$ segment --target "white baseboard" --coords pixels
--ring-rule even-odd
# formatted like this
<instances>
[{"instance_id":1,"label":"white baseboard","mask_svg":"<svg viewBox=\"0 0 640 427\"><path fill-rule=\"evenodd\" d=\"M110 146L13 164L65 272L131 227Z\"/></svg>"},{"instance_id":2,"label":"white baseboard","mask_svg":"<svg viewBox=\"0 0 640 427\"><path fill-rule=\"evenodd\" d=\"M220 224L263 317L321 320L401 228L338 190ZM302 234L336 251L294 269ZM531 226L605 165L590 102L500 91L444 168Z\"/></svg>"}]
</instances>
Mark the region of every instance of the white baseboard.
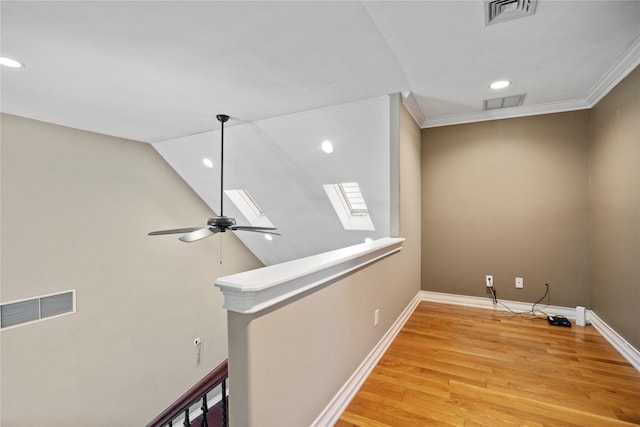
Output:
<instances>
[{"instance_id":1,"label":"white baseboard","mask_svg":"<svg viewBox=\"0 0 640 427\"><path fill-rule=\"evenodd\" d=\"M421 300L435 302L466 306L478 308L493 309L503 311L509 311L501 303L494 306L492 298L486 297L481 297L442 293L427 291L420 291ZM575 308L570 308L566 307L542 304L537 304L536 308L541 310L551 315L562 315L571 319L576 319L576 312ZM515 312L529 312L532 308L533 304L529 303L505 300L497 300Z\"/></svg>"},{"instance_id":2,"label":"white baseboard","mask_svg":"<svg viewBox=\"0 0 640 427\"><path fill-rule=\"evenodd\" d=\"M419 291L391 327L321 413L311 425L313 427L333 426L337 421L384 354L413 312L421 301L427 301L480 308L507 311L505 307L499 304L495 306L491 298L459 295L426 291ZM605 339L626 359L640 372L640 352L636 349L596 315L593 311L587 310L587 322L592 324ZM577 309L559 306L538 304L538 308L551 315L562 315L568 318L575 319ZM529 312L534 304L522 302L498 300L515 312Z\"/></svg>"},{"instance_id":3,"label":"white baseboard","mask_svg":"<svg viewBox=\"0 0 640 427\"><path fill-rule=\"evenodd\" d=\"M599 318L595 312L587 309L586 314L587 324L592 324L601 335L637 370L640 371L640 351L631 345L612 328ZM424 291L420 291L420 300L480 308L502 310L507 309L499 304L494 306L492 299L488 298ZM536 306L543 311L551 315L563 315L568 318L576 319L576 309L566 307L540 304ZM532 307L532 303L527 303L502 300L498 300L515 312L526 312L530 311Z\"/></svg>"},{"instance_id":4,"label":"white baseboard","mask_svg":"<svg viewBox=\"0 0 640 427\"><path fill-rule=\"evenodd\" d=\"M400 315L390 328L347 381L338 392L327 406L311 425L313 427L319 427L332 426L336 423L351 401L375 367L420 302L420 293L418 293Z\"/></svg>"},{"instance_id":5,"label":"white baseboard","mask_svg":"<svg viewBox=\"0 0 640 427\"><path fill-rule=\"evenodd\" d=\"M591 323L606 340L627 360L640 372L640 352L628 342L593 312L592 311L590 317Z\"/></svg>"}]
</instances>

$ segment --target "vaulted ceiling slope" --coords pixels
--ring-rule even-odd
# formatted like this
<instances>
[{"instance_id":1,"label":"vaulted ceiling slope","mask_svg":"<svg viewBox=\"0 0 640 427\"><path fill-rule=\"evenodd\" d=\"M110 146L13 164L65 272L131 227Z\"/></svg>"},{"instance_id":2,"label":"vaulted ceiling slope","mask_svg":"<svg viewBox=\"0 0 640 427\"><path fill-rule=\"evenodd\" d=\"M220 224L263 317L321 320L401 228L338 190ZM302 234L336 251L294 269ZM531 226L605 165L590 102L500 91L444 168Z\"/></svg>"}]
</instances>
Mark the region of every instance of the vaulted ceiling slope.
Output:
<instances>
[{"instance_id":1,"label":"vaulted ceiling slope","mask_svg":"<svg viewBox=\"0 0 640 427\"><path fill-rule=\"evenodd\" d=\"M25 69L2 69L0 106L4 112L69 126L152 143L214 129L215 114L223 112L247 123L399 92L414 94L406 103L423 127L502 117L587 108L640 62L640 1L538 1L535 15L485 26L484 1L346 1L342 2L134 1L31 1L1 1L1 54L24 62ZM526 93L524 105L504 111L482 112L483 99ZM499 77L513 81L511 86L496 95L487 86Z\"/></svg>"},{"instance_id":2,"label":"vaulted ceiling slope","mask_svg":"<svg viewBox=\"0 0 640 427\"><path fill-rule=\"evenodd\" d=\"M264 234L244 232L235 233L266 266L361 243L367 238L376 239L390 235L390 162L391 104L389 96L363 101L319 109L278 118L246 123L231 119L224 133L224 190L247 190L280 235L266 241ZM220 130L154 143L154 147L208 205L216 213L220 214ZM358 182L374 229L345 230L323 186ZM224 193L224 214L236 219L238 225L264 225L252 222ZM167 224L153 224L156 229L172 229L183 227L205 226L207 218L201 218L201 223ZM327 153L321 148L324 141L332 143L333 152ZM209 169L202 161L206 158L212 161L213 167ZM158 237L169 238L177 240L177 235Z\"/></svg>"},{"instance_id":3,"label":"vaulted ceiling slope","mask_svg":"<svg viewBox=\"0 0 640 427\"><path fill-rule=\"evenodd\" d=\"M151 143L215 212L219 212L217 148L219 127L215 114L230 114L224 189L248 189L283 236L269 242L257 233L236 233L266 265L361 242L366 237L381 237L389 234L389 200L390 94L402 93L408 110L422 127L588 108L640 63L640 1L538 1L534 15L486 26L485 1L5 1L0 2L0 54L21 61L26 67L15 69L0 67L0 108L3 112L76 128ZM370 209L375 231L343 230L322 185L358 181ZM525 94L522 106L483 112L483 100ZM150 230L204 225L185 218L185 224L149 224ZM225 213L244 225L247 219L226 199ZM332 139L337 148L331 157L319 152L323 139ZM487 86L498 78L511 81L511 86L496 92ZM501 0L507 10L534 0ZM205 171L201 161L205 155L213 160L214 168Z\"/></svg>"}]
</instances>

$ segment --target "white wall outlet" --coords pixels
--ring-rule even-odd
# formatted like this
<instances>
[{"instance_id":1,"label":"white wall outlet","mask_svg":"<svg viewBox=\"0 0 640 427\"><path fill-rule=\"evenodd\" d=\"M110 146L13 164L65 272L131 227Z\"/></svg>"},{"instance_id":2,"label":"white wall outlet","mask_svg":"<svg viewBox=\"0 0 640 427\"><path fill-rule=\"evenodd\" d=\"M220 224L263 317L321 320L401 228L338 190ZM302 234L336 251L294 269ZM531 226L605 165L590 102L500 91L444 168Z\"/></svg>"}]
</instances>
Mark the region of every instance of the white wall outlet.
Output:
<instances>
[{"instance_id":1,"label":"white wall outlet","mask_svg":"<svg viewBox=\"0 0 640 427\"><path fill-rule=\"evenodd\" d=\"M376 309L374 312L374 326L378 326L379 322L379 309Z\"/></svg>"},{"instance_id":2,"label":"white wall outlet","mask_svg":"<svg viewBox=\"0 0 640 427\"><path fill-rule=\"evenodd\" d=\"M486 275L486 287L493 287L493 276L491 275Z\"/></svg>"},{"instance_id":3,"label":"white wall outlet","mask_svg":"<svg viewBox=\"0 0 640 427\"><path fill-rule=\"evenodd\" d=\"M198 338L195 338L194 341L194 346L197 346L201 344L201 340L198 336Z\"/></svg>"},{"instance_id":4,"label":"white wall outlet","mask_svg":"<svg viewBox=\"0 0 640 427\"><path fill-rule=\"evenodd\" d=\"M523 278L519 277L516 277L515 280L515 287L518 288L523 288Z\"/></svg>"}]
</instances>

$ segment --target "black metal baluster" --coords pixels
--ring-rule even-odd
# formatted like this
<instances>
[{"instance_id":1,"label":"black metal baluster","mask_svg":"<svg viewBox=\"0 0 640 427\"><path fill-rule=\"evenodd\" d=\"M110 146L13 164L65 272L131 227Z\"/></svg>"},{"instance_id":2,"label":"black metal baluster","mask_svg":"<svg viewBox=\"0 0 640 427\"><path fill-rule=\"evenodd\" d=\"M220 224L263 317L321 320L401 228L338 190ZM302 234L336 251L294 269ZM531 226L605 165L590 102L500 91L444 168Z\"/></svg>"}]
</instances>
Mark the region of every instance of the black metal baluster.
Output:
<instances>
[{"instance_id":1,"label":"black metal baluster","mask_svg":"<svg viewBox=\"0 0 640 427\"><path fill-rule=\"evenodd\" d=\"M207 397L206 392L205 394L202 398L202 406L201 408L202 412L202 416L201 427L208 427L207 414L208 414Z\"/></svg>"},{"instance_id":2,"label":"black metal baluster","mask_svg":"<svg viewBox=\"0 0 640 427\"><path fill-rule=\"evenodd\" d=\"M168 423L168 427L172 427L173 426L173 422L172 421L174 420L170 420Z\"/></svg>"},{"instance_id":3,"label":"black metal baluster","mask_svg":"<svg viewBox=\"0 0 640 427\"><path fill-rule=\"evenodd\" d=\"M223 427L227 427L228 425L227 412L227 405L226 386L226 379L221 381L221 385L222 389L221 394L222 392L222 425Z\"/></svg>"},{"instance_id":4,"label":"black metal baluster","mask_svg":"<svg viewBox=\"0 0 640 427\"><path fill-rule=\"evenodd\" d=\"M183 424L185 427L189 427L191 426L189 418L189 408L188 406L185 410L185 419L183 423Z\"/></svg>"}]
</instances>

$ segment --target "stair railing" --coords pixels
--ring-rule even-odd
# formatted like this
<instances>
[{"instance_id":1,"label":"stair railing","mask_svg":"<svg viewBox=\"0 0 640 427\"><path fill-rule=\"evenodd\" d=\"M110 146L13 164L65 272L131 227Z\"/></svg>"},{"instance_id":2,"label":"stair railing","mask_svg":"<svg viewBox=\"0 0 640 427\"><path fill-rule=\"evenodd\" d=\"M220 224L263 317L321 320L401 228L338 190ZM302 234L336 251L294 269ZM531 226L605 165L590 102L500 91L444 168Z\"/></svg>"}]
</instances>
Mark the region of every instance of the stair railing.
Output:
<instances>
[{"instance_id":1,"label":"stair railing","mask_svg":"<svg viewBox=\"0 0 640 427\"><path fill-rule=\"evenodd\" d=\"M187 427L191 426L210 427L219 426L228 427L228 400L226 384L228 376L228 361L226 360L185 393L171 405L149 423L146 427L171 427L181 425ZM211 416L220 409L219 423L211 424ZM207 396L220 386L220 392L215 394L212 398ZM209 406L214 403L216 411L213 411L214 407Z\"/></svg>"}]
</instances>

